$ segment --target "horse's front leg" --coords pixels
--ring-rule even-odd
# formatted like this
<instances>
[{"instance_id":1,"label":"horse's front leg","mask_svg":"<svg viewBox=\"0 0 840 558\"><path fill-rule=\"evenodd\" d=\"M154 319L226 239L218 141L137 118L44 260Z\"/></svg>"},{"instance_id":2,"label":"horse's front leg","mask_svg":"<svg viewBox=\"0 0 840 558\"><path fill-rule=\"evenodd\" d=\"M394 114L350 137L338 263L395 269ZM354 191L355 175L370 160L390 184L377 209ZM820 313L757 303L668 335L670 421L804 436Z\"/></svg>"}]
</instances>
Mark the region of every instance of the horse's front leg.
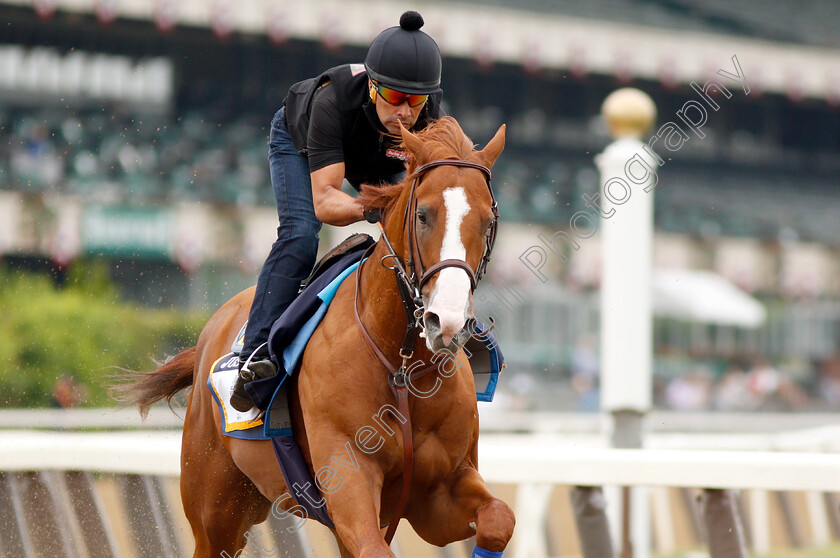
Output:
<instances>
[{"instance_id":1,"label":"horse's front leg","mask_svg":"<svg viewBox=\"0 0 840 558\"><path fill-rule=\"evenodd\" d=\"M437 546L444 546L452 542L476 536L476 547L472 553L472 558L493 558L501 556L512 535L515 523L514 515L509 506L492 495L476 469L470 464L464 464L452 477L433 490L426 500L412 502L407 517L417 533L426 541Z\"/></svg>"},{"instance_id":2,"label":"horse's front leg","mask_svg":"<svg viewBox=\"0 0 840 558\"><path fill-rule=\"evenodd\" d=\"M347 553L356 558L395 558L385 541L379 527L380 503L383 480L383 473L377 464L363 458L363 453L354 450L353 442L342 439L345 445L319 443L317 448L311 447L316 482L326 501L327 509L335 527L343 557Z\"/></svg>"}]
</instances>

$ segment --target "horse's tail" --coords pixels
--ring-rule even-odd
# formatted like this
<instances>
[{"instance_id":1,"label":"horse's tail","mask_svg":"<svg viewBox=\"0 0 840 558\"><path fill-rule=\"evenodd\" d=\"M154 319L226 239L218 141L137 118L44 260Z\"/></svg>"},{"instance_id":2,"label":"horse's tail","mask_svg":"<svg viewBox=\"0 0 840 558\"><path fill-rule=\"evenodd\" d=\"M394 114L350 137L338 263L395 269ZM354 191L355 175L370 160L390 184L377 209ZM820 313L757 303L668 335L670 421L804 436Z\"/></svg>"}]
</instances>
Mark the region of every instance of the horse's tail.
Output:
<instances>
[{"instance_id":1,"label":"horse's tail","mask_svg":"<svg viewBox=\"0 0 840 558\"><path fill-rule=\"evenodd\" d=\"M139 406L141 416L145 419L151 405L165 398L170 407L172 398L180 391L192 385L196 358L196 347L191 347L174 356L170 357L153 372L132 372L116 377L117 382L110 388L111 397L129 406Z\"/></svg>"}]
</instances>

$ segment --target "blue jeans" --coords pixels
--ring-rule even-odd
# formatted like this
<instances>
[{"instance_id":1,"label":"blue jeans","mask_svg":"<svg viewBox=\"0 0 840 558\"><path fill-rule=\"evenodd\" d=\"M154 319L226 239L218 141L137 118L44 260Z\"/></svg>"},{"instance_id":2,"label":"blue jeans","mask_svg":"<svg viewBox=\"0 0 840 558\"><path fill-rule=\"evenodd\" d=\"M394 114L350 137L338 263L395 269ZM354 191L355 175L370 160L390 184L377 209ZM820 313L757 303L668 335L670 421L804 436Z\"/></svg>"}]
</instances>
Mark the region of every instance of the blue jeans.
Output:
<instances>
[{"instance_id":1,"label":"blue jeans","mask_svg":"<svg viewBox=\"0 0 840 558\"><path fill-rule=\"evenodd\" d=\"M307 157L298 153L288 132L284 119L285 108L281 108L275 115L271 123L268 156L272 186L274 192L279 222L276 239L258 278L256 291L245 335L242 357L246 358L268 340L268 336L273 323L296 297L301 281L307 277L313 268L317 254L321 224L315 216L312 197L311 181ZM259 351L268 356L267 347Z\"/></svg>"}]
</instances>

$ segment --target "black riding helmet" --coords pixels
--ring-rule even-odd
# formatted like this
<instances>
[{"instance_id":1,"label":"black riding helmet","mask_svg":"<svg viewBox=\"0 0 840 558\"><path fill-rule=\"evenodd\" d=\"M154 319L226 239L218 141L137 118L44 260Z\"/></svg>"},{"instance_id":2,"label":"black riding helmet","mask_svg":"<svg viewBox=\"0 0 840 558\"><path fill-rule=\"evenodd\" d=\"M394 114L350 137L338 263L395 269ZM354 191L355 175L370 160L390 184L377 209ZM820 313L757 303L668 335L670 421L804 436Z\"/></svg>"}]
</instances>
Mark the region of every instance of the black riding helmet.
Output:
<instances>
[{"instance_id":1,"label":"black riding helmet","mask_svg":"<svg viewBox=\"0 0 840 558\"><path fill-rule=\"evenodd\" d=\"M424 23L422 16L414 11L407 11L401 15L399 26L391 27L381 32L371 43L365 61L365 67L370 78L382 85L408 94L430 94L440 91L441 57L438 46L432 38L420 29Z\"/></svg>"}]
</instances>

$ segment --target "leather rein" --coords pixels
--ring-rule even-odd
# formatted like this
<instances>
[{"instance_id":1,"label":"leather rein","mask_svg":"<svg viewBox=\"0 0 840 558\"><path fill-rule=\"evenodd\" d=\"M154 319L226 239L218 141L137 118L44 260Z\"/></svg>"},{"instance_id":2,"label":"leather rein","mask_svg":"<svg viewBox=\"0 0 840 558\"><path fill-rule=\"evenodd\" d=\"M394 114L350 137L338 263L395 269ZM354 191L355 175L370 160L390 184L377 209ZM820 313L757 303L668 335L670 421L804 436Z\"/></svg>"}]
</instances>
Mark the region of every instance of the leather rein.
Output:
<instances>
[{"instance_id":1,"label":"leather rein","mask_svg":"<svg viewBox=\"0 0 840 558\"><path fill-rule=\"evenodd\" d=\"M381 238L388 252L380 261L383 267L394 271L396 282L406 315L407 324L403 343L399 353L401 364L397 367L393 365L373 339L360 317L358 303L361 291L362 267L376 245L369 247L357 269L354 302L354 312L356 320L368 345L389 373L388 379L389 387L397 400L400 414L406 419L401 423L404 451L403 483L394 514L384 537L386 544L390 545L405 508L410 488L413 466L413 443L407 384L413 378L419 378L437 369L435 363L418 370L409 370L409 362L412 358L418 337L423 328L424 307L422 297L422 288L435 274L448 267L463 269L468 274L473 292L486 271L495 242L498 218L498 208L491 184L491 170L478 162L456 159L439 159L421 165L414 172L409 196L404 215L403 231L407 231L409 247L409 258L406 262L396 253L381 223L377 223L381 233ZM491 198L493 219L486 235L485 246L478 268L474 271L465 260L449 259L437 262L426 269L422 261L417 240L415 223L417 210L416 190L424 174L431 169L440 166L451 166L476 169L483 172Z\"/></svg>"}]
</instances>

